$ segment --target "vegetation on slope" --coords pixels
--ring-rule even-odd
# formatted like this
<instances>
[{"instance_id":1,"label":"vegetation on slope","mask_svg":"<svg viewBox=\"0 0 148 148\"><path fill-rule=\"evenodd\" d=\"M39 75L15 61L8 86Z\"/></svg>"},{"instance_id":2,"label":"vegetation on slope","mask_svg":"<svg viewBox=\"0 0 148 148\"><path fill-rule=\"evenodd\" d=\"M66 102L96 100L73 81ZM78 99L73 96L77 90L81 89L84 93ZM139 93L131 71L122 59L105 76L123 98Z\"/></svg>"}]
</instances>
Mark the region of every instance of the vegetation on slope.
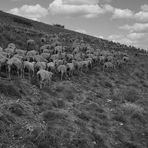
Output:
<instances>
[{"instance_id":1,"label":"vegetation on slope","mask_svg":"<svg viewBox=\"0 0 148 148\"><path fill-rule=\"evenodd\" d=\"M75 75L69 80L60 81L56 79L51 83L50 87L46 87L41 90L38 83L33 79L29 81L25 79L19 79L17 78L11 81L1 78L0 83L0 147L17 148L147 148L148 146L148 68L148 60L147 56L134 56L130 63L123 68L110 72L102 72L101 67L97 66L86 74L83 73L79 76ZM37 42L44 33L40 34L36 29L27 29L28 33L24 31L25 27L20 26L8 25L6 21L0 28L0 43L3 48L10 42L13 42L22 49L26 49L26 40L32 38ZM95 47L103 47L104 45L103 40L92 40L92 38L88 38L88 42ZM110 44L106 40L107 48ZM19 34L14 30L18 29ZM134 54L131 49L130 54ZM123 50L127 47L122 46ZM56 33L53 27L52 31ZM68 44L66 41L62 44ZM118 47L119 45L114 44Z\"/></svg>"}]
</instances>

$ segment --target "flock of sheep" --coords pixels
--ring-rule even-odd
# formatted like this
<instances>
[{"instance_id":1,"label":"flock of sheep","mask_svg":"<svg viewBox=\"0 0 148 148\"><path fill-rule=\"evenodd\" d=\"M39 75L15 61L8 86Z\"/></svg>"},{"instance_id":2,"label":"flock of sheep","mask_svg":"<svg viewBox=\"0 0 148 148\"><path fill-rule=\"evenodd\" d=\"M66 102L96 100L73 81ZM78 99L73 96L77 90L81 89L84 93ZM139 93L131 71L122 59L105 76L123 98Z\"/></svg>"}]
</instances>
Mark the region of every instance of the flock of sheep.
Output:
<instances>
[{"instance_id":1,"label":"flock of sheep","mask_svg":"<svg viewBox=\"0 0 148 148\"><path fill-rule=\"evenodd\" d=\"M17 49L15 43L9 43L6 49L0 48L0 72L3 71L8 72L9 78L11 80L11 74L15 72L19 77L24 78L26 72L29 74L29 78L36 76L40 81L40 88L44 87L47 84L49 84L53 76L59 73L62 80L67 77L71 77L75 74L78 74L83 72L87 72L94 66L101 66L104 71L110 71L120 67L125 64L129 61L129 57L127 53L119 51L115 51L95 49L85 41L84 42L83 38L79 39L76 37L72 39L69 39L70 43L70 46L64 46L61 41L61 33L51 36L46 35L46 36L41 38L40 41L42 43L41 47L35 50L36 43L33 39L27 40L27 50ZM66 39L62 38L63 43Z\"/></svg>"}]
</instances>

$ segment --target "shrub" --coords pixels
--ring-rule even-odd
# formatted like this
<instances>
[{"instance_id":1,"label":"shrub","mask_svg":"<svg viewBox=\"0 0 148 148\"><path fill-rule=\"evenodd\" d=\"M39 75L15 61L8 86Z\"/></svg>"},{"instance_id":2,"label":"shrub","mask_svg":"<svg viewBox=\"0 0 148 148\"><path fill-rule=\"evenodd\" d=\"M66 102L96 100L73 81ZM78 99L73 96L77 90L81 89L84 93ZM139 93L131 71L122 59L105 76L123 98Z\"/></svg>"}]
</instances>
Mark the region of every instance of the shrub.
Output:
<instances>
[{"instance_id":1,"label":"shrub","mask_svg":"<svg viewBox=\"0 0 148 148\"><path fill-rule=\"evenodd\" d=\"M122 98L123 100L121 101L127 101L133 103L140 99L141 97L139 92L138 91L138 90L131 88L127 89L126 89L121 92Z\"/></svg>"}]
</instances>

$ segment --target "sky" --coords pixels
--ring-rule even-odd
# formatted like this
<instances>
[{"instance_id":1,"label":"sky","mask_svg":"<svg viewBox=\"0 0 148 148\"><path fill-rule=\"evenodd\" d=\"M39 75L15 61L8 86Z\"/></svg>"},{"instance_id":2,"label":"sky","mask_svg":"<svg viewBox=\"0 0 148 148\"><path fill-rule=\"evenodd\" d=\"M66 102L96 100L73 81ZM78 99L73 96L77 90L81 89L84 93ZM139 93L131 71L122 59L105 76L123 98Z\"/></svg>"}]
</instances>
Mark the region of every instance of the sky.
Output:
<instances>
[{"instance_id":1,"label":"sky","mask_svg":"<svg viewBox=\"0 0 148 148\"><path fill-rule=\"evenodd\" d=\"M94 36L117 42L124 44L131 45L142 48L148 50L148 0L0 0L0 10L13 14L22 16L31 19L49 24L60 24L65 26L65 28L73 30Z\"/></svg>"}]
</instances>

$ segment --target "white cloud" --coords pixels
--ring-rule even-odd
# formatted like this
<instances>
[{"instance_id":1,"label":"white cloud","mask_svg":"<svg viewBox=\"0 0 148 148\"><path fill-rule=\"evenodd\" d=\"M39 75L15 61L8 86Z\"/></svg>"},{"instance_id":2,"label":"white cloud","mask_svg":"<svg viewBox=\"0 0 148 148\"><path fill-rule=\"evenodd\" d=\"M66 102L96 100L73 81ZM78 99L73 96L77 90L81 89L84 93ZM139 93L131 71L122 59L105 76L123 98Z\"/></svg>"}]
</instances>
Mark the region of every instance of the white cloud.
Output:
<instances>
[{"instance_id":1,"label":"white cloud","mask_svg":"<svg viewBox=\"0 0 148 148\"><path fill-rule=\"evenodd\" d=\"M136 23L133 25L127 25L129 24L122 26L121 26L118 28L125 30L127 30L131 32L137 31L135 32L148 31L148 23Z\"/></svg>"},{"instance_id":2,"label":"white cloud","mask_svg":"<svg viewBox=\"0 0 148 148\"><path fill-rule=\"evenodd\" d=\"M54 0L49 6L49 11L53 14L71 15L77 16L75 15L82 16L83 16L87 18L95 17L99 15L100 14L104 13L104 10L98 5L98 1L96 0L89 1L87 0L86 1L82 0L78 1L79 0L74 1L74 0L67 1L69 0Z\"/></svg>"},{"instance_id":3,"label":"white cloud","mask_svg":"<svg viewBox=\"0 0 148 148\"><path fill-rule=\"evenodd\" d=\"M121 9L115 8L113 12L113 16L112 17L113 19L122 18L132 18L134 14L133 13L131 10L127 9Z\"/></svg>"},{"instance_id":4,"label":"white cloud","mask_svg":"<svg viewBox=\"0 0 148 148\"><path fill-rule=\"evenodd\" d=\"M44 8L38 4L35 5L23 5L22 7L18 8L14 8L9 11L8 12L12 14L21 16L27 18L35 20L41 19L39 18L46 16L48 14L48 10Z\"/></svg>"},{"instance_id":5,"label":"white cloud","mask_svg":"<svg viewBox=\"0 0 148 148\"><path fill-rule=\"evenodd\" d=\"M142 41L146 39L144 38L148 35L144 33L130 33L126 35L120 35L122 34L118 35L114 34L115 35L111 35L107 38L110 40L115 41L113 42L118 42L122 44L130 45L134 45L134 46L139 44L141 41L142 39Z\"/></svg>"},{"instance_id":6,"label":"white cloud","mask_svg":"<svg viewBox=\"0 0 148 148\"><path fill-rule=\"evenodd\" d=\"M142 39L145 35L144 33L131 33L127 35L128 38L132 40L138 40Z\"/></svg>"},{"instance_id":7,"label":"white cloud","mask_svg":"<svg viewBox=\"0 0 148 148\"><path fill-rule=\"evenodd\" d=\"M147 22L148 20L148 10L147 12L143 11L141 11L135 14L135 19L139 21Z\"/></svg>"},{"instance_id":8,"label":"white cloud","mask_svg":"<svg viewBox=\"0 0 148 148\"><path fill-rule=\"evenodd\" d=\"M84 4L91 5L95 4L94 5L100 2L98 1L100 0L63 0L63 4L66 4L71 5L69 4L74 5L83 5Z\"/></svg>"}]
</instances>

